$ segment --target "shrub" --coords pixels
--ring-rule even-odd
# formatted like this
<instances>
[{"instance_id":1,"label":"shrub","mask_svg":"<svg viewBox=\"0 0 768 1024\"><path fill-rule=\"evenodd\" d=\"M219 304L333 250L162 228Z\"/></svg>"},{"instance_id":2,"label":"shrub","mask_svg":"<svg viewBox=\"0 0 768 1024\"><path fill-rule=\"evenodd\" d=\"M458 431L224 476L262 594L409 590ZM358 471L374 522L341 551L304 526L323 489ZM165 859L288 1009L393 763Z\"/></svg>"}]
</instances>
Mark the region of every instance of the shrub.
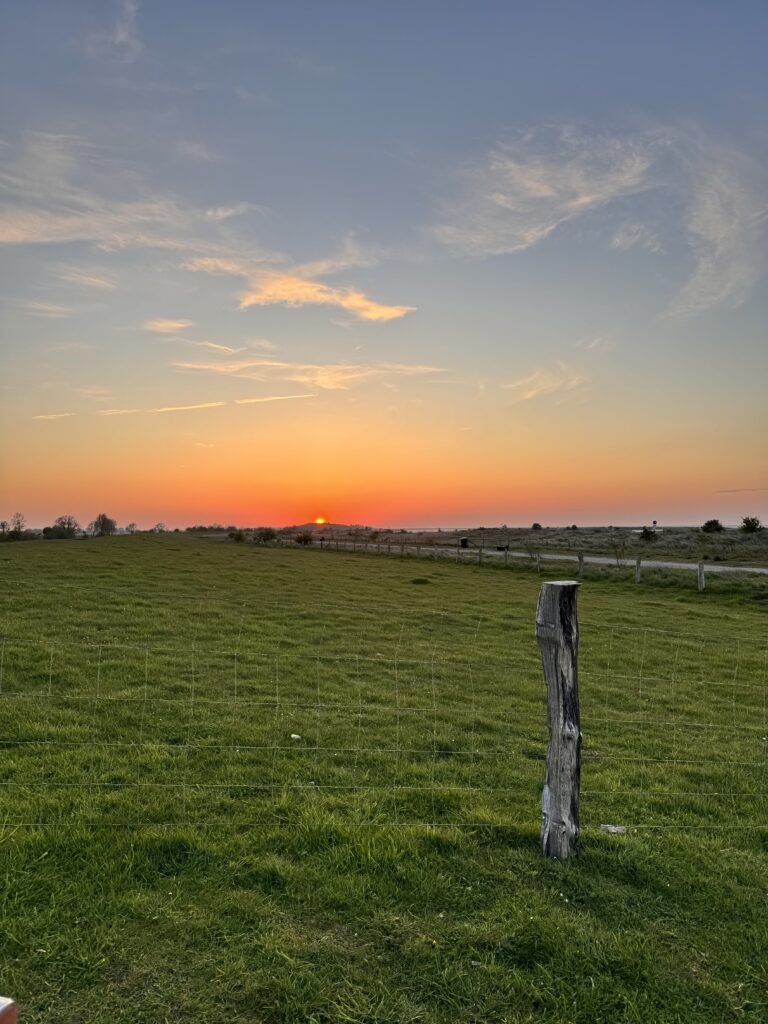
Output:
<instances>
[{"instance_id":1,"label":"shrub","mask_svg":"<svg viewBox=\"0 0 768 1024\"><path fill-rule=\"evenodd\" d=\"M725 529L719 519L709 519L701 526L701 531L705 533L716 533L721 532Z\"/></svg>"},{"instance_id":2,"label":"shrub","mask_svg":"<svg viewBox=\"0 0 768 1024\"><path fill-rule=\"evenodd\" d=\"M542 530L542 526L539 522L534 522L532 525L531 529L534 530Z\"/></svg>"},{"instance_id":3,"label":"shrub","mask_svg":"<svg viewBox=\"0 0 768 1024\"><path fill-rule=\"evenodd\" d=\"M254 537L255 541L260 544L267 544L273 542L276 538L277 534L275 529L268 527L263 527L256 530Z\"/></svg>"},{"instance_id":4,"label":"shrub","mask_svg":"<svg viewBox=\"0 0 768 1024\"><path fill-rule=\"evenodd\" d=\"M763 528L761 523L758 517L750 516L743 517L741 525L739 529L744 533L750 534L752 533L756 533Z\"/></svg>"},{"instance_id":5,"label":"shrub","mask_svg":"<svg viewBox=\"0 0 768 1024\"><path fill-rule=\"evenodd\" d=\"M296 542L300 545L304 546L308 546L312 544L314 539L312 533L308 532L303 532L298 534L295 538Z\"/></svg>"},{"instance_id":6,"label":"shrub","mask_svg":"<svg viewBox=\"0 0 768 1024\"><path fill-rule=\"evenodd\" d=\"M657 535L653 529L646 526L644 526L640 532L640 538L645 542L652 542L657 539Z\"/></svg>"}]
</instances>

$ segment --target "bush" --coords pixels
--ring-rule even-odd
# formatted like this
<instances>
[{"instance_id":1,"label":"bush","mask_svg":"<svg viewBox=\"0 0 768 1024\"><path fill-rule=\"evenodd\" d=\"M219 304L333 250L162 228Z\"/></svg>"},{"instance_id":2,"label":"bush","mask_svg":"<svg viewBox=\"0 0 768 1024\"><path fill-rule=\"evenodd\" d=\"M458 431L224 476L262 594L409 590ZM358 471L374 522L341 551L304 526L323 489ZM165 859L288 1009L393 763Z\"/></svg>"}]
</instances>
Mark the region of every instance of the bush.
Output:
<instances>
[{"instance_id":1,"label":"bush","mask_svg":"<svg viewBox=\"0 0 768 1024\"><path fill-rule=\"evenodd\" d=\"M719 533L725 529L719 519L709 519L701 526L701 531L705 533Z\"/></svg>"},{"instance_id":2,"label":"bush","mask_svg":"<svg viewBox=\"0 0 768 1024\"><path fill-rule=\"evenodd\" d=\"M534 522L532 525L531 529L537 531L542 530L542 526L539 522Z\"/></svg>"},{"instance_id":3,"label":"bush","mask_svg":"<svg viewBox=\"0 0 768 1024\"><path fill-rule=\"evenodd\" d=\"M304 546L308 546L312 544L314 539L312 533L308 532L303 532L298 534L295 538L296 542L300 545Z\"/></svg>"},{"instance_id":4,"label":"bush","mask_svg":"<svg viewBox=\"0 0 768 1024\"><path fill-rule=\"evenodd\" d=\"M743 533L752 534L762 530L762 525L758 517L748 516L743 517L740 529Z\"/></svg>"},{"instance_id":5,"label":"bush","mask_svg":"<svg viewBox=\"0 0 768 1024\"><path fill-rule=\"evenodd\" d=\"M267 544L273 542L276 538L277 534L275 529L268 527L263 527L256 530L254 537L256 543L263 544Z\"/></svg>"},{"instance_id":6,"label":"bush","mask_svg":"<svg viewBox=\"0 0 768 1024\"><path fill-rule=\"evenodd\" d=\"M640 538L645 542L652 542L657 539L657 535L655 531L651 528L644 526L640 532Z\"/></svg>"},{"instance_id":7,"label":"bush","mask_svg":"<svg viewBox=\"0 0 768 1024\"><path fill-rule=\"evenodd\" d=\"M230 534L235 543L242 543L246 540L245 535L242 529L239 529Z\"/></svg>"}]
</instances>

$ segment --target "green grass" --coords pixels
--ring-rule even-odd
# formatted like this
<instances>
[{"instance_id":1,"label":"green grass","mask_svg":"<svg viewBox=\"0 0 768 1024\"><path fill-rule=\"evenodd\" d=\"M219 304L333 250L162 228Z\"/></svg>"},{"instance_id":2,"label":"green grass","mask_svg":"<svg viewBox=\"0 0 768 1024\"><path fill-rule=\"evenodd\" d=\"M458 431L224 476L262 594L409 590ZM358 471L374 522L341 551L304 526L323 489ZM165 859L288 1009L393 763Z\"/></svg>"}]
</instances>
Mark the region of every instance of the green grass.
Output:
<instances>
[{"instance_id":1,"label":"green grass","mask_svg":"<svg viewBox=\"0 0 768 1024\"><path fill-rule=\"evenodd\" d=\"M504 569L330 552L272 549L168 535L0 547L2 661L0 791L2 990L20 1000L25 1022L167 1021L240 1022L646 1022L763 1021L768 1013L768 851L765 584L730 580L698 594L686 577L661 572L636 586L616 572L589 570L580 594L583 762L582 850L569 865L543 861L538 852L538 805L545 743L544 688L532 629L540 578L525 564ZM628 826L620 836L600 831L602 822Z\"/></svg>"}]
</instances>

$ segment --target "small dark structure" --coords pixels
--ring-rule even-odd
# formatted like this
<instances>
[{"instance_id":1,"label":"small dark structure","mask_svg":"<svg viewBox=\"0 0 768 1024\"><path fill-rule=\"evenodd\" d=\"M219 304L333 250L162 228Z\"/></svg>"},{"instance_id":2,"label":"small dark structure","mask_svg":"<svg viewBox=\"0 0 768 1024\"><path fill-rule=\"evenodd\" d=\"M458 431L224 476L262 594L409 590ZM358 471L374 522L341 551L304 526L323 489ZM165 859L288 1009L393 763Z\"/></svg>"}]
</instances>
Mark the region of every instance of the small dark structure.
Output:
<instances>
[{"instance_id":1,"label":"small dark structure","mask_svg":"<svg viewBox=\"0 0 768 1024\"><path fill-rule=\"evenodd\" d=\"M497 545L495 549L499 552L505 552L509 551L509 545L508 543L504 545Z\"/></svg>"},{"instance_id":2,"label":"small dark structure","mask_svg":"<svg viewBox=\"0 0 768 1024\"><path fill-rule=\"evenodd\" d=\"M465 537L460 537L459 540L459 544L461 548L468 548L470 544L469 538Z\"/></svg>"}]
</instances>

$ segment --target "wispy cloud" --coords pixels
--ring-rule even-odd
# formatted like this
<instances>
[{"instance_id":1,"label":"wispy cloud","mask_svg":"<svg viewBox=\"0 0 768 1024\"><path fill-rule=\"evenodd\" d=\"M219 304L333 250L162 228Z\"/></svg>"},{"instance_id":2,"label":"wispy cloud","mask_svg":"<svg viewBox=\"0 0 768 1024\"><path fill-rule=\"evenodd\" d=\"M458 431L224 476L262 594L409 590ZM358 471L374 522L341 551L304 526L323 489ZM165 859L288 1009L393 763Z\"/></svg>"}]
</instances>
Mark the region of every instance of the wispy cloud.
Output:
<instances>
[{"instance_id":1,"label":"wispy cloud","mask_svg":"<svg viewBox=\"0 0 768 1024\"><path fill-rule=\"evenodd\" d=\"M288 271L269 270L250 267L235 258L195 258L187 263L189 269L220 275L238 276L246 280L250 288L239 295L241 309L257 306L282 305L293 307L308 305L327 305L344 309L359 319L368 321L381 322L399 318L412 311L414 307L403 305L387 305L374 301L361 292L352 288L330 286L298 272L301 268ZM334 261L328 261L328 265L308 264L309 268L321 269L326 273L336 272L341 265Z\"/></svg>"},{"instance_id":2,"label":"wispy cloud","mask_svg":"<svg viewBox=\"0 0 768 1024\"><path fill-rule=\"evenodd\" d=\"M75 312L73 308L61 305L40 302L30 301L21 304L21 308L30 315L54 319L70 317Z\"/></svg>"},{"instance_id":3,"label":"wispy cloud","mask_svg":"<svg viewBox=\"0 0 768 1024\"><path fill-rule=\"evenodd\" d=\"M60 271L59 278L66 283L74 285L78 287L103 290L116 290L117 284L113 274L107 271L66 266Z\"/></svg>"},{"instance_id":4,"label":"wispy cloud","mask_svg":"<svg viewBox=\"0 0 768 1024\"><path fill-rule=\"evenodd\" d=\"M145 321L142 326L146 330L154 333L167 334L172 334L189 328L194 326L194 322L186 319L161 319L163 318Z\"/></svg>"},{"instance_id":5,"label":"wispy cloud","mask_svg":"<svg viewBox=\"0 0 768 1024\"><path fill-rule=\"evenodd\" d=\"M86 43L86 48L91 56L113 56L123 63L130 63L137 59L143 51L143 45L138 33L137 18L140 5L138 0L120 0L114 24L109 30L92 33Z\"/></svg>"},{"instance_id":6,"label":"wispy cloud","mask_svg":"<svg viewBox=\"0 0 768 1024\"><path fill-rule=\"evenodd\" d=\"M589 352L601 353L613 351L614 347L614 343L611 337L601 335L582 339L576 343L576 347Z\"/></svg>"},{"instance_id":7,"label":"wispy cloud","mask_svg":"<svg viewBox=\"0 0 768 1024\"><path fill-rule=\"evenodd\" d=\"M230 355L234 355L239 354L245 351L245 346L235 348L223 344L206 341L198 341L186 339L180 339L188 344L215 352Z\"/></svg>"},{"instance_id":8,"label":"wispy cloud","mask_svg":"<svg viewBox=\"0 0 768 1024\"><path fill-rule=\"evenodd\" d=\"M692 186L686 226L695 262L693 273L671 305L669 311L671 315L692 316L717 307L735 308L742 303L764 267L764 254L759 247L766 210L766 197L751 183L758 173L742 154L708 148L705 154L697 154L691 168Z\"/></svg>"},{"instance_id":9,"label":"wispy cloud","mask_svg":"<svg viewBox=\"0 0 768 1024\"><path fill-rule=\"evenodd\" d=\"M103 401L115 398L111 390L99 385L81 385L73 389L79 396L96 401Z\"/></svg>"},{"instance_id":10,"label":"wispy cloud","mask_svg":"<svg viewBox=\"0 0 768 1024\"><path fill-rule=\"evenodd\" d=\"M0 207L0 244L57 244L69 242L91 242L105 252L129 248L169 250L183 253L185 257L216 254L227 249L221 231L230 220L251 207L247 204L199 209L181 203L172 196L151 190L132 169L80 136L26 131L18 147L8 147L0 166L0 187L4 200ZM263 256L275 260L277 256L248 249L248 259L255 264Z\"/></svg>"},{"instance_id":11,"label":"wispy cloud","mask_svg":"<svg viewBox=\"0 0 768 1024\"><path fill-rule=\"evenodd\" d=\"M588 375L567 366L559 361L554 368L537 369L527 376L501 386L513 392L516 401L527 401L550 395L572 392L588 382Z\"/></svg>"},{"instance_id":12,"label":"wispy cloud","mask_svg":"<svg viewBox=\"0 0 768 1024\"><path fill-rule=\"evenodd\" d=\"M159 413L163 413L189 411L202 409L217 408L227 405L226 401L209 402L177 406L169 406L158 408L152 411Z\"/></svg>"},{"instance_id":13,"label":"wispy cloud","mask_svg":"<svg viewBox=\"0 0 768 1024\"><path fill-rule=\"evenodd\" d=\"M203 143L198 141L183 140L177 143L177 152L180 157L197 162L214 162L217 158L216 154Z\"/></svg>"},{"instance_id":14,"label":"wispy cloud","mask_svg":"<svg viewBox=\"0 0 768 1024\"><path fill-rule=\"evenodd\" d=\"M70 341L50 346L49 351L67 353L92 351L94 347L92 344L76 341Z\"/></svg>"},{"instance_id":15,"label":"wispy cloud","mask_svg":"<svg viewBox=\"0 0 768 1024\"><path fill-rule=\"evenodd\" d=\"M688 245L694 267L666 311L673 316L692 316L717 308L731 309L740 305L765 268L765 251L761 243L768 217L768 192L760 167L743 152L729 149L689 127L674 125L641 135L596 133L571 126L546 127L507 137L485 156L461 172L461 188L453 199L445 202L431 235L460 256L484 257L523 252L551 237L558 228L599 210L615 207L620 219L611 226L609 211L602 219L611 231L607 244L618 253L639 247L654 255L667 251L667 242ZM628 219L627 204L638 206L642 195L642 206Z\"/></svg>"},{"instance_id":16,"label":"wispy cloud","mask_svg":"<svg viewBox=\"0 0 768 1024\"><path fill-rule=\"evenodd\" d=\"M402 317L416 308L404 305L387 305L374 301L361 292L351 288L338 288L292 274L273 272L265 272L257 276L250 290L239 297L241 308L279 304L294 307L306 305L328 305L341 308L362 320L382 322Z\"/></svg>"},{"instance_id":17,"label":"wispy cloud","mask_svg":"<svg viewBox=\"0 0 768 1024\"><path fill-rule=\"evenodd\" d=\"M715 491L715 493L736 493L759 492L763 492L768 491L768 487L748 487L742 488L723 489Z\"/></svg>"},{"instance_id":18,"label":"wispy cloud","mask_svg":"<svg viewBox=\"0 0 768 1024\"><path fill-rule=\"evenodd\" d=\"M117 416L134 414L143 411L135 408L114 408L112 409L103 409L98 411L98 415L103 416Z\"/></svg>"},{"instance_id":19,"label":"wispy cloud","mask_svg":"<svg viewBox=\"0 0 768 1024\"><path fill-rule=\"evenodd\" d=\"M440 368L429 366L381 363L377 364L353 364L347 363L325 364L302 363L265 359L251 359L220 362L176 362L172 364L176 369L218 376L227 376L258 380L284 380L326 390L346 390L358 383L376 378L385 380L401 377L416 377L435 374L443 372Z\"/></svg>"},{"instance_id":20,"label":"wispy cloud","mask_svg":"<svg viewBox=\"0 0 768 1024\"><path fill-rule=\"evenodd\" d=\"M656 234L644 225L636 222L624 222L617 227L609 244L612 249L624 251L637 247L643 248L650 252L655 253L660 251L661 244Z\"/></svg>"},{"instance_id":21,"label":"wispy cloud","mask_svg":"<svg viewBox=\"0 0 768 1024\"><path fill-rule=\"evenodd\" d=\"M635 193L649 186L648 174L654 159L654 148L650 140L634 140L576 130L570 127L550 127L527 132L503 141L482 160L463 172L464 189L458 199L445 206L441 220L432 230L436 239L457 252L472 256L484 256L520 252L542 242L560 226L621 197Z\"/></svg>"},{"instance_id":22,"label":"wispy cloud","mask_svg":"<svg viewBox=\"0 0 768 1024\"><path fill-rule=\"evenodd\" d=\"M312 398L318 397L317 393L308 393L304 394L282 395L269 396L234 400L236 405L245 405L256 404L280 401L285 401Z\"/></svg>"},{"instance_id":23,"label":"wispy cloud","mask_svg":"<svg viewBox=\"0 0 768 1024\"><path fill-rule=\"evenodd\" d=\"M75 414L68 412L63 413L38 414L31 417L36 420L55 420L72 417Z\"/></svg>"}]
</instances>

